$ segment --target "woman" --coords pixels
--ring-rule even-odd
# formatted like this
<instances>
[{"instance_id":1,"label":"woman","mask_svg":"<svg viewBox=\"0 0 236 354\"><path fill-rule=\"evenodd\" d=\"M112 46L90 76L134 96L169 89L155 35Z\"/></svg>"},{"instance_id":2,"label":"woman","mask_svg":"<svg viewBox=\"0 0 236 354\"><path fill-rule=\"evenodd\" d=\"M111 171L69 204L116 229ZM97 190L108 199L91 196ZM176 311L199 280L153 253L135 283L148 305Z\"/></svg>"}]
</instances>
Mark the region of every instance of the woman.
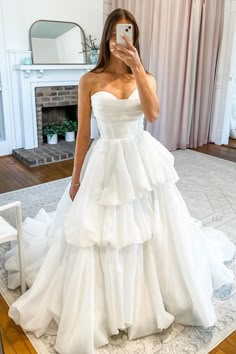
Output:
<instances>
[{"instance_id":1,"label":"woman","mask_svg":"<svg viewBox=\"0 0 236 354\"><path fill-rule=\"evenodd\" d=\"M79 188L79 180L80 172L87 149L90 139L91 96L95 93L100 91L112 93L115 97L123 99L130 96L137 88L142 108L142 110L147 120L151 122L155 121L159 113L159 104L156 92L156 82L153 76L145 72L139 56L139 30L136 22L134 18L128 11L117 9L110 15L105 24L101 44L101 50L99 60L97 66L89 73L83 76L80 81L79 94L79 119L80 129L77 142L76 155L70 193L72 201ZM122 23L133 23L134 29L134 41L133 45L126 37L125 39L129 48L127 49L123 46L116 43L116 25Z\"/></svg>"},{"instance_id":2,"label":"woman","mask_svg":"<svg viewBox=\"0 0 236 354\"><path fill-rule=\"evenodd\" d=\"M213 326L217 319L211 298L214 290L233 281L233 273L224 265L224 261L233 259L234 247L225 234L212 228L205 228L190 216L184 201L175 184L178 179L172 154L143 128L144 113L147 120L154 122L157 118L159 110L155 79L145 71L139 58L138 28L134 18L127 10L117 9L108 16L103 32L100 57L97 67L81 78L79 86L79 129L72 180L58 205L55 217L46 232L51 244L41 267L30 289L11 306L8 314L26 330L34 332L36 336L42 336L55 322L57 336L55 348L61 354L89 354L109 342L109 337L124 329L130 340L155 333L169 327L174 321L186 325ZM134 27L133 44L126 38L128 49L115 43L116 27L117 23L132 23ZM96 116L101 136L94 140L88 151L91 108Z\"/></svg>"}]
</instances>

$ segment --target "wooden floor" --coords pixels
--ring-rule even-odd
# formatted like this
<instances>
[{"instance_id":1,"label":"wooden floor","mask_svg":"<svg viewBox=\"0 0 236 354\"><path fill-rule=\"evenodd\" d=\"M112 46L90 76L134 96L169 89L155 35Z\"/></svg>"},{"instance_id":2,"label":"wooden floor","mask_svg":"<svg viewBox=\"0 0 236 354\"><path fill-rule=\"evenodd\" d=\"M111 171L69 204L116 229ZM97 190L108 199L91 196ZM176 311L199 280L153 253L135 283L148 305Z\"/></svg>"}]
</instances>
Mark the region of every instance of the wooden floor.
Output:
<instances>
[{"instance_id":1,"label":"wooden floor","mask_svg":"<svg viewBox=\"0 0 236 354\"><path fill-rule=\"evenodd\" d=\"M48 182L66 177L71 176L73 167L73 160L69 160L51 164L43 165L39 167L33 167L31 168L25 165L20 162L14 157L11 155L4 157L0 157L0 193L3 193L19 189L36 185L42 183Z\"/></svg>"},{"instance_id":2,"label":"wooden floor","mask_svg":"<svg viewBox=\"0 0 236 354\"><path fill-rule=\"evenodd\" d=\"M21 328L21 327L16 325L13 320L10 319L7 314L8 312L8 306L0 293L0 324L2 340L4 350L5 354L37 354L31 343L28 338L24 333Z\"/></svg>"},{"instance_id":3,"label":"wooden floor","mask_svg":"<svg viewBox=\"0 0 236 354\"><path fill-rule=\"evenodd\" d=\"M216 145L212 143L205 145L202 146L192 150L196 151L210 155L217 157L234 162L236 162L236 140L230 139L229 144L227 145Z\"/></svg>"},{"instance_id":4,"label":"wooden floor","mask_svg":"<svg viewBox=\"0 0 236 354\"><path fill-rule=\"evenodd\" d=\"M228 146L232 148L236 149L236 139L229 138L229 143L226 145L223 146Z\"/></svg>"},{"instance_id":5,"label":"wooden floor","mask_svg":"<svg viewBox=\"0 0 236 354\"><path fill-rule=\"evenodd\" d=\"M72 160L46 165L40 167L30 168L21 163L12 156L9 156L0 158L0 193L3 193L47 182L66 177L71 176L73 167L73 162ZM20 327L16 325L8 316L8 307L1 295L0 296L0 325L5 354L25 354L31 353L35 354L36 352ZM225 146L220 146L213 144L208 144L193 150L210 155L225 159L231 161L236 162L236 140L231 139L229 145ZM235 331L216 348L209 353L211 354L236 354L236 331Z\"/></svg>"}]
</instances>

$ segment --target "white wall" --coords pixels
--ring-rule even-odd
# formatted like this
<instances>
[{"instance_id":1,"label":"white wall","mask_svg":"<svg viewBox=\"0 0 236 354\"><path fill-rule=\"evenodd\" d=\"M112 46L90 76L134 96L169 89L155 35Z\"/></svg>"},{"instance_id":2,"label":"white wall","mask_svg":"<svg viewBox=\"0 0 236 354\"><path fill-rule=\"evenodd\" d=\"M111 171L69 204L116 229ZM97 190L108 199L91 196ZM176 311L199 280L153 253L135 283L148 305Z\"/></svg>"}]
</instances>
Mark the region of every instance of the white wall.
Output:
<instances>
[{"instance_id":1,"label":"white wall","mask_svg":"<svg viewBox=\"0 0 236 354\"><path fill-rule=\"evenodd\" d=\"M40 19L74 22L80 25L88 36L89 33L99 39L101 36L103 25L103 0L69 0L65 1L59 0L10 0L8 1L2 0L3 21L6 46L6 50L11 49L26 50L30 50L29 37L29 30L31 25L36 21Z\"/></svg>"},{"instance_id":2,"label":"white wall","mask_svg":"<svg viewBox=\"0 0 236 354\"><path fill-rule=\"evenodd\" d=\"M14 65L23 63L23 58L31 56L30 49L29 31L32 24L36 21L41 19L74 22L80 25L84 31L86 36L91 35L100 41L103 28L103 0L69 0L65 1L59 0L0 0L0 73L1 77L3 105L6 139L0 142L0 156L5 154L10 154L13 149L22 147L21 124L19 114L19 110L14 102L18 100L19 92L17 87L16 72Z\"/></svg>"}]
</instances>

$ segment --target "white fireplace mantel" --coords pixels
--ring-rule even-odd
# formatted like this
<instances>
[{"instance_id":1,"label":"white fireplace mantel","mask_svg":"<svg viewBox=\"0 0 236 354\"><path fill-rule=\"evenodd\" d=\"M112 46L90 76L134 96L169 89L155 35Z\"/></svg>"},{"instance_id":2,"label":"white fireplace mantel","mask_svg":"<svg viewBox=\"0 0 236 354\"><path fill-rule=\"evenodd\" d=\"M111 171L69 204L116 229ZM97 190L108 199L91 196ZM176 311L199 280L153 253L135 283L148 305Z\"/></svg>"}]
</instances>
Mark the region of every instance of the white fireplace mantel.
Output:
<instances>
[{"instance_id":1,"label":"white fireplace mantel","mask_svg":"<svg viewBox=\"0 0 236 354\"><path fill-rule=\"evenodd\" d=\"M18 71L18 75L20 87L20 93L19 99L20 111L22 126L22 135L23 147L26 149L30 149L38 147L36 113L35 96L35 87L56 86L63 86L78 85L81 76L92 69L95 65L79 64L77 65L15 65L15 69ZM91 126L92 138L96 136L96 123L93 118L91 121Z\"/></svg>"},{"instance_id":2,"label":"white fireplace mantel","mask_svg":"<svg viewBox=\"0 0 236 354\"><path fill-rule=\"evenodd\" d=\"M94 66L95 65L83 64L63 64L65 65L45 64L38 65L34 64L36 65L15 65L15 69L18 70L22 71L25 77L28 77L35 72L39 78L43 77L46 72L47 74L47 71L51 71L56 72L63 70L64 71L69 71L82 70L80 69L87 71L91 70Z\"/></svg>"}]
</instances>

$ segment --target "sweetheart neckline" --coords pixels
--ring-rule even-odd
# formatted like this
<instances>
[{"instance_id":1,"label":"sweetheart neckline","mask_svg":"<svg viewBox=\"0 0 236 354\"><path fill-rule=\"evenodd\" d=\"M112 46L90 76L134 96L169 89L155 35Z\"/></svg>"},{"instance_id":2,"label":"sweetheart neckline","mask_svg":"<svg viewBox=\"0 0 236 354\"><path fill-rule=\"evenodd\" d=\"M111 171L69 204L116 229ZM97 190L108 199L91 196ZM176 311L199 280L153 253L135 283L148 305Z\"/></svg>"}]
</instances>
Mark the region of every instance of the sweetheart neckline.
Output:
<instances>
[{"instance_id":1,"label":"sweetheart neckline","mask_svg":"<svg viewBox=\"0 0 236 354\"><path fill-rule=\"evenodd\" d=\"M119 100L123 101L128 100L129 100L132 95L139 89L135 88L127 98L119 98L112 93L104 90L101 90L94 93L90 96L91 98L96 95L102 93L110 94L112 96L116 99Z\"/></svg>"}]
</instances>

